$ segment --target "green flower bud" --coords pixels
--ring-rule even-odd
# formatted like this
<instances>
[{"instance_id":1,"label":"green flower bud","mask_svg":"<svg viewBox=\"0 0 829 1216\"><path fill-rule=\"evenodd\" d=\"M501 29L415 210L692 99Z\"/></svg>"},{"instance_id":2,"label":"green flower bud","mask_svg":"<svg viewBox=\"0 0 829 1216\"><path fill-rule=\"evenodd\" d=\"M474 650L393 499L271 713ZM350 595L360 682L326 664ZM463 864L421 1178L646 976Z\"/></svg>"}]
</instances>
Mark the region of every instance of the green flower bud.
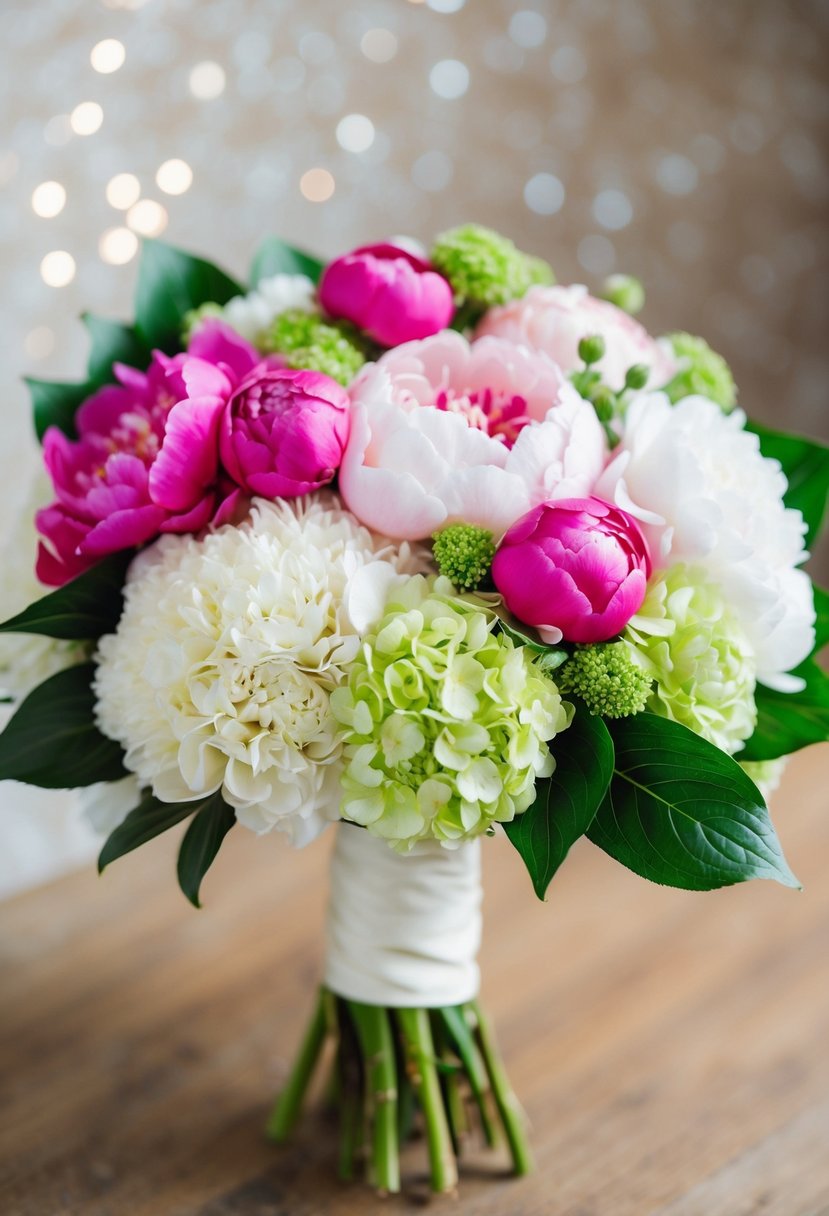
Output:
<instances>
[{"instance_id":1,"label":"green flower bud","mask_svg":"<svg viewBox=\"0 0 829 1216\"><path fill-rule=\"evenodd\" d=\"M469 524L455 524L435 534L433 548L434 557L441 575L447 577L461 591L473 590L480 586L489 573L496 547L491 531Z\"/></svg>"},{"instance_id":2,"label":"green flower bud","mask_svg":"<svg viewBox=\"0 0 829 1216\"><path fill-rule=\"evenodd\" d=\"M578 353L581 360L588 366L597 363L604 357L606 346L604 338L598 334L583 336L578 345Z\"/></svg>"},{"instance_id":3,"label":"green flower bud","mask_svg":"<svg viewBox=\"0 0 829 1216\"><path fill-rule=\"evenodd\" d=\"M644 364L634 364L627 370L625 378L625 387L632 390L637 391L645 387L650 376L650 369L648 365Z\"/></svg>"},{"instance_id":4,"label":"green flower bud","mask_svg":"<svg viewBox=\"0 0 829 1216\"><path fill-rule=\"evenodd\" d=\"M614 274L605 279L601 293L601 297L631 315L637 314L643 308L645 301L645 293L642 283L635 277L623 274Z\"/></svg>"},{"instance_id":5,"label":"green flower bud","mask_svg":"<svg viewBox=\"0 0 829 1216\"><path fill-rule=\"evenodd\" d=\"M724 412L728 413L735 407L737 400L737 389L730 369L724 358L716 352L701 338L685 333L676 333L668 336L674 352L681 365L680 370L663 389L674 403L689 395L702 395L718 404Z\"/></svg>"},{"instance_id":6,"label":"green flower bud","mask_svg":"<svg viewBox=\"0 0 829 1216\"><path fill-rule=\"evenodd\" d=\"M324 320L317 314L297 309L291 309L277 316L263 340L263 349L268 352L279 354L289 368L314 370L325 374L344 385L348 385L366 361L367 351L356 331L345 322Z\"/></svg>"},{"instance_id":7,"label":"green flower bud","mask_svg":"<svg viewBox=\"0 0 829 1216\"><path fill-rule=\"evenodd\" d=\"M642 712L645 708L651 692L651 678L636 662L631 649L625 641L578 646L571 657L557 673L556 679L561 693L579 697L592 715L613 718L627 717Z\"/></svg>"},{"instance_id":8,"label":"green flower bud","mask_svg":"<svg viewBox=\"0 0 829 1216\"><path fill-rule=\"evenodd\" d=\"M532 284L553 281L552 271L542 260L522 253L508 238L478 224L467 224L448 231L438 237L430 255L431 265L450 282L459 308L481 312L488 308L523 296Z\"/></svg>"},{"instance_id":9,"label":"green flower bud","mask_svg":"<svg viewBox=\"0 0 829 1216\"><path fill-rule=\"evenodd\" d=\"M610 389L605 386L601 386L595 391L592 401L596 414L600 421L604 423L609 422L614 418L617 406L617 397Z\"/></svg>"}]
</instances>

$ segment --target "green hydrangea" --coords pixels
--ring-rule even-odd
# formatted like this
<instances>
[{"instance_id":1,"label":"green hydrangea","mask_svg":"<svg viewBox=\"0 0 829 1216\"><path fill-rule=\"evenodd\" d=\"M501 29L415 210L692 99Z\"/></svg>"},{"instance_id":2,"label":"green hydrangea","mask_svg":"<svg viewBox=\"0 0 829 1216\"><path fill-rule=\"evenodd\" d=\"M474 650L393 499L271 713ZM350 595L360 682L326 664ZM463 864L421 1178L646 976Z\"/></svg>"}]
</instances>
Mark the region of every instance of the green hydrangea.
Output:
<instances>
[{"instance_id":1,"label":"green hydrangea","mask_svg":"<svg viewBox=\"0 0 829 1216\"><path fill-rule=\"evenodd\" d=\"M756 664L753 652L743 628L718 587L701 568L679 563L654 579L641 609L628 625L624 637L635 648L644 670L656 682L646 708L681 723L730 754L736 752L754 731L757 716L755 702Z\"/></svg>"},{"instance_id":2,"label":"green hydrangea","mask_svg":"<svg viewBox=\"0 0 829 1216\"><path fill-rule=\"evenodd\" d=\"M288 367L310 369L326 374L343 385L348 385L367 360L367 352L353 328L346 323L323 319L320 315L299 309L290 309L278 315L262 339L263 350L281 355Z\"/></svg>"},{"instance_id":3,"label":"green hydrangea","mask_svg":"<svg viewBox=\"0 0 829 1216\"><path fill-rule=\"evenodd\" d=\"M643 309L645 301L645 293L644 288L640 280L633 276L624 274L612 274L605 279L600 296L604 299L631 315L635 315Z\"/></svg>"},{"instance_id":4,"label":"green hydrangea","mask_svg":"<svg viewBox=\"0 0 829 1216\"><path fill-rule=\"evenodd\" d=\"M224 313L222 306L215 302L206 302L200 306L185 313L182 328L182 343L186 347L194 334L206 320L217 319L223 319Z\"/></svg>"},{"instance_id":5,"label":"green hydrangea","mask_svg":"<svg viewBox=\"0 0 829 1216\"><path fill-rule=\"evenodd\" d=\"M453 843L482 834L494 822L509 822L533 802L536 777L550 775L554 763L546 743L571 723L573 706L562 702L557 686L539 671L530 652L495 630L497 617L481 597L458 597L448 579L414 576L393 589L382 616L348 670L346 683L331 694L331 709L345 731L342 815L404 852L424 838Z\"/></svg>"},{"instance_id":6,"label":"green hydrangea","mask_svg":"<svg viewBox=\"0 0 829 1216\"><path fill-rule=\"evenodd\" d=\"M788 761L788 755L779 758L765 761L739 761L741 767L760 790L764 798L768 801L772 793L778 788Z\"/></svg>"},{"instance_id":7,"label":"green hydrangea","mask_svg":"<svg viewBox=\"0 0 829 1216\"><path fill-rule=\"evenodd\" d=\"M674 403L689 395L701 395L715 402L727 413L735 407L737 400L737 389L732 373L725 359L711 348L702 338L685 333L676 333L669 336L673 351L681 365L680 370L663 389Z\"/></svg>"},{"instance_id":8,"label":"green hydrangea","mask_svg":"<svg viewBox=\"0 0 829 1216\"><path fill-rule=\"evenodd\" d=\"M478 312L523 296L532 284L554 282L552 270L544 260L522 253L510 239L492 230L476 224L466 224L446 232L437 238L430 255L431 265L450 281L458 308Z\"/></svg>"},{"instance_id":9,"label":"green hydrangea","mask_svg":"<svg viewBox=\"0 0 829 1216\"><path fill-rule=\"evenodd\" d=\"M435 534L433 541L433 554L440 573L448 578L461 591L476 590L488 575L496 549L492 532L477 526L468 524L454 524Z\"/></svg>"},{"instance_id":10,"label":"green hydrangea","mask_svg":"<svg viewBox=\"0 0 829 1216\"><path fill-rule=\"evenodd\" d=\"M631 648L625 641L578 646L570 658L557 673L557 681L563 695L577 695L591 714L611 718L620 718L640 713L646 708L651 690L652 678L637 663Z\"/></svg>"}]
</instances>

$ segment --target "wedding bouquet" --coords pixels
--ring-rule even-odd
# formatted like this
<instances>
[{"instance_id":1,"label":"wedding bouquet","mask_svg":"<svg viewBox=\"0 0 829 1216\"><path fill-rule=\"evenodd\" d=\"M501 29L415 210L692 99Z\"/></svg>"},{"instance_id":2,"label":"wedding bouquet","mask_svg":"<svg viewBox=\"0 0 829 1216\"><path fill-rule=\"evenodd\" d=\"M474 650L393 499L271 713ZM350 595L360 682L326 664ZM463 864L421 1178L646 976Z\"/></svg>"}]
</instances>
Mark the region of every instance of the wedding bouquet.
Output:
<instances>
[{"instance_id":1,"label":"wedding bouquet","mask_svg":"<svg viewBox=\"0 0 829 1216\"><path fill-rule=\"evenodd\" d=\"M133 326L85 317L92 345L86 382L29 381L53 499L36 512L38 582L53 589L0 627L18 637L3 660L3 682L21 701L0 739L0 775L48 788L82 787L92 820L107 833L99 868L186 820L177 866L182 891L198 906L201 882L231 828L283 832L299 847L336 822L324 981L301 1051L268 1127L276 1140L289 1134L323 1046L335 1044L332 1094L341 1115L340 1173L349 1178L363 1159L378 1190L399 1190L398 1143L418 1120L425 1131L434 1190L455 1188L457 1151L475 1123L490 1144L505 1133L516 1173L531 1166L524 1125L479 1001L480 838L504 831L523 859L538 897L581 835L650 881L698 891L762 877L795 887L761 793L789 753L829 736L829 681L813 657L829 635L827 600L801 568L820 523L829 487L829 448L748 422L726 363L700 339L680 333L654 340L631 315L643 304L640 284L616 275L597 299L581 286L555 286L550 268L493 232L471 224L443 234L429 251L402 239L360 248L326 265L272 238L258 252L247 289L211 264L154 241L144 245Z\"/></svg>"}]
</instances>

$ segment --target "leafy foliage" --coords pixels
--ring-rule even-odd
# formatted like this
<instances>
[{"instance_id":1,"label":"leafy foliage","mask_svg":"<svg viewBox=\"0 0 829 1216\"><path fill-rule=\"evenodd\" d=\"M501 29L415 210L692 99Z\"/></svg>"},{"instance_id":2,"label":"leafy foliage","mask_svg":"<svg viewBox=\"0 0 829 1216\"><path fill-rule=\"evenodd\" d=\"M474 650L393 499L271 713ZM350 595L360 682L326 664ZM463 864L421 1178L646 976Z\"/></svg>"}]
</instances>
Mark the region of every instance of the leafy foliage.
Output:
<instances>
[{"instance_id":1,"label":"leafy foliage","mask_svg":"<svg viewBox=\"0 0 829 1216\"><path fill-rule=\"evenodd\" d=\"M177 867L178 881L183 892L194 906L200 907L199 894L201 881L214 860L226 835L236 822L234 809L226 804L220 794L216 793L202 805L188 827L179 851Z\"/></svg>"},{"instance_id":2,"label":"leafy foliage","mask_svg":"<svg viewBox=\"0 0 829 1216\"><path fill-rule=\"evenodd\" d=\"M791 673L805 680L805 689L795 693L784 693L758 684L755 696L758 714L756 730L740 754L740 759L755 761L774 759L789 754L812 744L829 740L829 677L813 659L808 659Z\"/></svg>"},{"instance_id":3,"label":"leafy foliage","mask_svg":"<svg viewBox=\"0 0 829 1216\"><path fill-rule=\"evenodd\" d=\"M243 288L223 271L211 263L156 240L144 240L136 293L136 327L140 336L149 346L171 352L180 349L182 323L188 312L210 302L222 304L243 292Z\"/></svg>"},{"instance_id":4,"label":"leafy foliage","mask_svg":"<svg viewBox=\"0 0 829 1216\"><path fill-rule=\"evenodd\" d=\"M691 890L708 890L755 878L774 879L787 886L798 885L785 860L760 791L732 758L678 723L647 713L613 723L611 729L616 755L613 778L606 795L586 834L595 844L635 873L658 883Z\"/></svg>"},{"instance_id":5,"label":"leafy foliage","mask_svg":"<svg viewBox=\"0 0 829 1216\"><path fill-rule=\"evenodd\" d=\"M93 640L114 629L120 617L123 601L123 586L127 567L132 556L132 551L114 555L68 583L43 597L10 619L0 624L0 632L37 634L64 640Z\"/></svg>"},{"instance_id":6,"label":"leafy foliage","mask_svg":"<svg viewBox=\"0 0 829 1216\"><path fill-rule=\"evenodd\" d=\"M593 716L583 707L579 707L571 726L551 744L557 767L550 777L538 781L535 801L526 811L504 826L506 834L523 859L539 898L544 899L549 884L574 842L586 832L604 798L613 773L614 754L613 743L603 720Z\"/></svg>"},{"instance_id":7,"label":"leafy foliage","mask_svg":"<svg viewBox=\"0 0 829 1216\"><path fill-rule=\"evenodd\" d=\"M94 695L91 685L94 669L93 663L83 663L62 670L40 685L23 701L0 737L0 780L13 779L43 788L71 788L117 780L126 775L120 747L99 732L94 721Z\"/></svg>"},{"instance_id":8,"label":"leafy foliage","mask_svg":"<svg viewBox=\"0 0 829 1216\"><path fill-rule=\"evenodd\" d=\"M301 274L307 276L316 284L321 277L324 264L314 256L291 246L275 236L269 236L260 246L254 258L250 273L251 285L255 287L262 279L278 274Z\"/></svg>"},{"instance_id":9,"label":"leafy foliage","mask_svg":"<svg viewBox=\"0 0 829 1216\"><path fill-rule=\"evenodd\" d=\"M780 461L789 484L784 499L787 506L801 512L807 525L807 545L812 545L820 530L829 497L829 447L816 441L795 435L774 431L752 422L747 428L759 437L762 455Z\"/></svg>"}]
</instances>

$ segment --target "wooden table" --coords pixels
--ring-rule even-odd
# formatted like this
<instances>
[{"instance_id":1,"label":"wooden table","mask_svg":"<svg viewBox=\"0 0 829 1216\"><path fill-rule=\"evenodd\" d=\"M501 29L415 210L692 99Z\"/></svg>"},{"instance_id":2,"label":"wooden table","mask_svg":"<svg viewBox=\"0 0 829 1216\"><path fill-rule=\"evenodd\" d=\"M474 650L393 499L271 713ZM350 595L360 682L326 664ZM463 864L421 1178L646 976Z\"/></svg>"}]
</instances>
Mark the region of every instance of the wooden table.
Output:
<instances>
[{"instance_id":1,"label":"wooden table","mask_svg":"<svg viewBox=\"0 0 829 1216\"><path fill-rule=\"evenodd\" d=\"M506 842L487 843L484 996L497 1021L510 1072L534 1124L538 1170L520 1183L504 1177L502 1160L474 1158L463 1175L460 1201L436 1201L453 1212L496 1216L816 1216L829 1208L829 758L829 747L798 756L774 802L778 827L803 895L763 881L704 896L659 889L633 877L584 841L575 849L543 905L535 901L517 856ZM334 1177L334 1130L316 1101L291 1145L275 1149L262 1140L262 1123L300 1034L319 972L329 841L296 855L276 836L259 840L239 829L205 884L206 908L197 914L177 891L172 873L174 841L163 839L113 866L100 881L90 869L0 907L2 970L0 1005L0 1210L7 1216L325 1216L409 1212L422 1196L424 1157L416 1144L405 1160L409 1193L402 1199L380 1201L359 1184L344 1188Z\"/></svg>"}]
</instances>

